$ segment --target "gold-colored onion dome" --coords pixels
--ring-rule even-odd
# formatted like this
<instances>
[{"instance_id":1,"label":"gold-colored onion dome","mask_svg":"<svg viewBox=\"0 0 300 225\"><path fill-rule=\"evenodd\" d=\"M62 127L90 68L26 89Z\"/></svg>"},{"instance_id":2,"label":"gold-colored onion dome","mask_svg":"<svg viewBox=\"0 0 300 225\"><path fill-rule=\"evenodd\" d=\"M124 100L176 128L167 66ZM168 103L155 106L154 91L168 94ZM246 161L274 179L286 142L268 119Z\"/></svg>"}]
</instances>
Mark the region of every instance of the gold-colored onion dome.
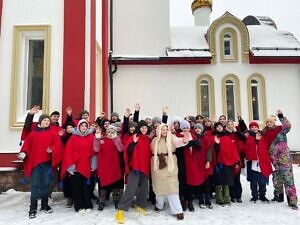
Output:
<instances>
[{"instance_id":1,"label":"gold-colored onion dome","mask_svg":"<svg viewBox=\"0 0 300 225\"><path fill-rule=\"evenodd\" d=\"M212 11L212 6L213 4L212 0L194 0L191 7L192 8L192 12L194 12L196 9L204 7L209 7Z\"/></svg>"}]
</instances>

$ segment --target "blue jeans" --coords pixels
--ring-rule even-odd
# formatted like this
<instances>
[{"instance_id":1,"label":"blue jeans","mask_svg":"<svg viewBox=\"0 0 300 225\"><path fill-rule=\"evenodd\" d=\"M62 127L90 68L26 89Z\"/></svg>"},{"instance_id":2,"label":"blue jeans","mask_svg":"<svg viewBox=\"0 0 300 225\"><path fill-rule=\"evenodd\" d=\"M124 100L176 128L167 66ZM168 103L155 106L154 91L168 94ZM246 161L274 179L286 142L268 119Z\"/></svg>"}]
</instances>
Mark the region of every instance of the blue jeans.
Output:
<instances>
[{"instance_id":1,"label":"blue jeans","mask_svg":"<svg viewBox=\"0 0 300 225\"><path fill-rule=\"evenodd\" d=\"M38 198L41 198L44 203L48 202L48 197L50 181L51 167L51 166L50 162L46 162L44 163L39 164L32 170L31 177L31 202L35 202Z\"/></svg>"}]
</instances>

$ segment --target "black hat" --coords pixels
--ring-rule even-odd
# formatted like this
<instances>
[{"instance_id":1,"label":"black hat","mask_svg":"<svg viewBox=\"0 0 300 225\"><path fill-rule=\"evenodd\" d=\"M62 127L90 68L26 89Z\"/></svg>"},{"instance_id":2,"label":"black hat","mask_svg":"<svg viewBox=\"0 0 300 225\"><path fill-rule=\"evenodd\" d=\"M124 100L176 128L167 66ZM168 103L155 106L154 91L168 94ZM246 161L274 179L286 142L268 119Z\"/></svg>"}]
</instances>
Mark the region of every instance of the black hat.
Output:
<instances>
[{"instance_id":1,"label":"black hat","mask_svg":"<svg viewBox=\"0 0 300 225\"><path fill-rule=\"evenodd\" d=\"M43 114L41 115L40 116L38 122L38 124L41 124L41 121L46 118L48 118L50 121L50 116L47 114Z\"/></svg>"},{"instance_id":2,"label":"black hat","mask_svg":"<svg viewBox=\"0 0 300 225\"><path fill-rule=\"evenodd\" d=\"M221 126L223 127L222 123L218 122L217 122L215 123L214 124L214 128L215 128L220 125Z\"/></svg>"},{"instance_id":3,"label":"black hat","mask_svg":"<svg viewBox=\"0 0 300 225\"><path fill-rule=\"evenodd\" d=\"M57 111L53 111L50 115L50 116L55 115L59 115L61 114Z\"/></svg>"},{"instance_id":4,"label":"black hat","mask_svg":"<svg viewBox=\"0 0 300 225\"><path fill-rule=\"evenodd\" d=\"M145 120L141 120L140 122L139 120L138 127L138 133L140 133L140 128L144 126L146 126L148 129L147 133L149 133L149 128L147 122Z\"/></svg>"}]
</instances>

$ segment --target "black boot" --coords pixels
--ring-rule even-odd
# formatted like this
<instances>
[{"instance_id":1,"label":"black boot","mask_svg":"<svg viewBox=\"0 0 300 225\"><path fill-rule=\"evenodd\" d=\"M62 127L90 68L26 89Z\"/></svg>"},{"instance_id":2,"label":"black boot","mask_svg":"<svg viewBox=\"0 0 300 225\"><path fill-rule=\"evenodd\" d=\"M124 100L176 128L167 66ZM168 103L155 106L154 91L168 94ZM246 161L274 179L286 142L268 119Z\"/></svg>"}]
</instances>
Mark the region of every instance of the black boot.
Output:
<instances>
[{"instance_id":1,"label":"black boot","mask_svg":"<svg viewBox=\"0 0 300 225\"><path fill-rule=\"evenodd\" d=\"M193 212L194 210L193 202L192 201L188 201L188 207L189 211Z\"/></svg>"},{"instance_id":2,"label":"black boot","mask_svg":"<svg viewBox=\"0 0 300 225\"><path fill-rule=\"evenodd\" d=\"M275 202L283 202L284 200L284 194L282 193L278 195L274 195L274 198L270 201Z\"/></svg>"},{"instance_id":3,"label":"black boot","mask_svg":"<svg viewBox=\"0 0 300 225\"><path fill-rule=\"evenodd\" d=\"M101 211L104 209L105 203L103 202L99 202L98 210Z\"/></svg>"},{"instance_id":4,"label":"black boot","mask_svg":"<svg viewBox=\"0 0 300 225\"><path fill-rule=\"evenodd\" d=\"M36 217L37 209L37 200L32 200L31 202L29 214L29 218L31 219Z\"/></svg>"},{"instance_id":5,"label":"black boot","mask_svg":"<svg viewBox=\"0 0 300 225\"><path fill-rule=\"evenodd\" d=\"M185 200L181 200L181 204L183 211L186 211L187 207L187 202Z\"/></svg>"},{"instance_id":6,"label":"black boot","mask_svg":"<svg viewBox=\"0 0 300 225\"><path fill-rule=\"evenodd\" d=\"M41 209L40 210L46 213L52 213L53 212L52 208L48 205L48 198L43 198L41 202Z\"/></svg>"}]
</instances>

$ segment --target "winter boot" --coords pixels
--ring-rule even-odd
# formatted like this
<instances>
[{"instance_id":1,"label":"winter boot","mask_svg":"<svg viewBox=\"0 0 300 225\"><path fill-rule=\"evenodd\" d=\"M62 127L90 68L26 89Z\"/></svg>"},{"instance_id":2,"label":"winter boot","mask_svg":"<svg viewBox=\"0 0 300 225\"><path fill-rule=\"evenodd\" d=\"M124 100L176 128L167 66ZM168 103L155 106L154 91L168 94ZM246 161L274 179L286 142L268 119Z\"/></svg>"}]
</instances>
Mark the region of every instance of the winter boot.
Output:
<instances>
[{"instance_id":1,"label":"winter boot","mask_svg":"<svg viewBox=\"0 0 300 225\"><path fill-rule=\"evenodd\" d=\"M192 201L188 201L188 208L190 212L194 212L194 208L193 203Z\"/></svg>"},{"instance_id":2,"label":"winter boot","mask_svg":"<svg viewBox=\"0 0 300 225\"><path fill-rule=\"evenodd\" d=\"M135 204L135 208L134 206L136 212L138 212L142 214L143 215L148 215L148 211L144 208L140 207L136 205Z\"/></svg>"},{"instance_id":3,"label":"winter boot","mask_svg":"<svg viewBox=\"0 0 300 225\"><path fill-rule=\"evenodd\" d=\"M260 196L259 198L262 202L269 203L270 203L269 199L268 199L264 196Z\"/></svg>"},{"instance_id":4,"label":"winter boot","mask_svg":"<svg viewBox=\"0 0 300 225\"><path fill-rule=\"evenodd\" d=\"M37 200L31 200L31 202L29 214L29 218L31 219L36 217L37 209Z\"/></svg>"},{"instance_id":5,"label":"winter boot","mask_svg":"<svg viewBox=\"0 0 300 225\"><path fill-rule=\"evenodd\" d=\"M104 209L105 203L101 201L99 203L98 210L101 211Z\"/></svg>"},{"instance_id":6,"label":"winter boot","mask_svg":"<svg viewBox=\"0 0 300 225\"><path fill-rule=\"evenodd\" d=\"M183 211L186 211L187 207L187 201L183 200L181 200L181 204Z\"/></svg>"},{"instance_id":7,"label":"winter boot","mask_svg":"<svg viewBox=\"0 0 300 225\"><path fill-rule=\"evenodd\" d=\"M73 199L72 198L68 198L66 207L68 208L72 208L73 204Z\"/></svg>"},{"instance_id":8,"label":"winter boot","mask_svg":"<svg viewBox=\"0 0 300 225\"><path fill-rule=\"evenodd\" d=\"M177 215L176 213L177 220L183 220L184 218L184 214L182 213L178 213Z\"/></svg>"},{"instance_id":9,"label":"winter boot","mask_svg":"<svg viewBox=\"0 0 300 225\"><path fill-rule=\"evenodd\" d=\"M118 207L118 206L121 196L121 189L117 188L118 189L113 189L112 192L112 196L115 208L116 210Z\"/></svg>"},{"instance_id":10,"label":"winter boot","mask_svg":"<svg viewBox=\"0 0 300 225\"><path fill-rule=\"evenodd\" d=\"M124 217L124 211L122 210L118 210L116 216L115 215L116 221L117 223L122 224L123 224L125 220Z\"/></svg>"},{"instance_id":11,"label":"winter boot","mask_svg":"<svg viewBox=\"0 0 300 225\"><path fill-rule=\"evenodd\" d=\"M274 198L270 201L275 202L283 202L284 200L284 194L283 193L277 194L274 193Z\"/></svg>"},{"instance_id":12,"label":"winter boot","mask_svg":"<svg viewBox=\"0 0 300 225\"><path fill-rule=\"evenodd\" d=\"M223 198L224 202L224 204L229 205L231 205L230 196L229 185L224 185L222 189Z\"/></svg>"},{"instance_id":13,"label":"winter boot","mask_svg":"<svg viewBox=\"0 0 300 225\"><path fill-rule=\"evenodd\" d=\"M46 213L52 213L53 212L52 208L48 205L48 198L43 198L41 202L41 209L40 210Z\"/></svg>"}]
</instances>

